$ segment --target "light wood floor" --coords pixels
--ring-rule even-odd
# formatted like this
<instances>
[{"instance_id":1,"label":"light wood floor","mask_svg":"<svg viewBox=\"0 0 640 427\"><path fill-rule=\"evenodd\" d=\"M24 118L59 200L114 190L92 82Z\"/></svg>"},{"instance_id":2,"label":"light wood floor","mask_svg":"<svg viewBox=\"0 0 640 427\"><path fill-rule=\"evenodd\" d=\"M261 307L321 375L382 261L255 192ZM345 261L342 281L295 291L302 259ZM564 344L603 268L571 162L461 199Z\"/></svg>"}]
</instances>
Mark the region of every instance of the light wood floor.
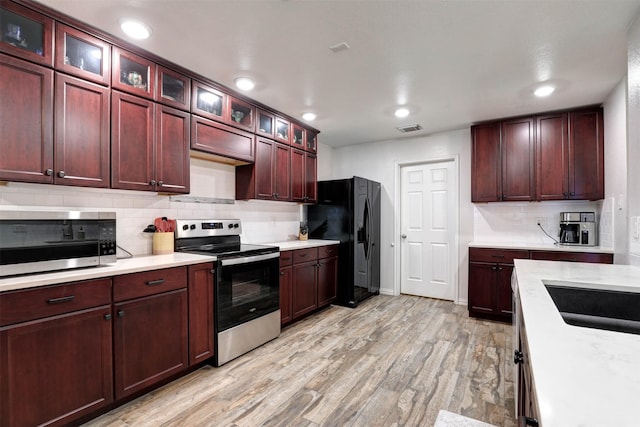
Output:
<instances>
[{"instance_id":1,"label":"light wood floor","mask_svg":"<svg viewBox=\"0 0 640 427\"><path fill-rule=\"evenodd\" d=\"M284 330L279 338L219 368L206 367L106 414L86 425L95 426L432 426L439 410L444 409L499 426L513 426L513 376L510 358L512 337L510 325L468 318L466 307L443 301L410 296L391 297L382 295L368 299L355 309L333 306Z\"/></svg>"}]
</instances>

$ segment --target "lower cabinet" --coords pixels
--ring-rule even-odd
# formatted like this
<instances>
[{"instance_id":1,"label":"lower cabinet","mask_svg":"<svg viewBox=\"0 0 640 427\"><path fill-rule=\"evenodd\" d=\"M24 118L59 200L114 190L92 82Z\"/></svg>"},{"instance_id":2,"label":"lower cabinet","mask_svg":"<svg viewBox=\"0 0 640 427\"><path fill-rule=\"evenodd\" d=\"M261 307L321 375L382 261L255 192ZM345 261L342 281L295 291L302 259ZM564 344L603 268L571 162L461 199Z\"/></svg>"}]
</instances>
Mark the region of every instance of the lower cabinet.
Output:
<instances>
[{"instance_id":1,"label":"lower cabinet","mask_svg":"<svg viewBox=\"0 0 640 427\"><path fill-rule=\"evenodd\" d=\"M529 426L538 426L539 411L535 388L533 383L529 353L524 322L522 322L517 334L518 338L518 348L514 355L514 362L518 364L518 396L516 396L518 408L518 425Z\"/></svg>"},{"instance_id":2,"label":"lower cabinet","mask_svg":"<svg viewBox=\"0 0 640 427\"><path fill-rule=\"evenodd\" d=\"M613 254L559 251L549 251L510 249L476 248L469 248L469 268L468 309L471 316L511 322L512 316L512 301L511 278L514 266L513 259L527 259L599 263L613 264Z\"/></svg>"},{"instance_id":3,"label":"lower cabinet","mask_svg":"<svg viewBox=\"0 0 640 427\"><path fill-rule=\"evenodd\" d=\"M64 425L98 410L113 401L111 291L111 278L2 293L0 299L0 426Z\"/></svg>"},{"instance_id":4,"label":"lower cabinet","mask_svg":"<svg viewBox=\"0 0 640 427\"><path fill-rule=\"evenodd\" d=\"M188 368L188 323L187 280L186 267L176 268L119 276L114 279L114 370L115 398L119 399L139 391L179 372Z\"/></svg>"},{"instance_id":5,"label":"lower cabinet","mask_svg":"<svg viewBox=\"0 0 640 427\"><path fill-rule=\"evenodd\" d=\"M214 356L214 272L213 263L192 265L188 267L189 345L189 364L193 365L210 358Z\"/></svg>"},{"instance_id":6,"label":"lower cabinet","mask_svg":"<svg viewBox=\"0 0 640 427\"><path fill-rule=\"evenodd\" d=\"M282 252L280 263L280 293L281 323L284 325L301 318L314 311L330 304L337 298L338 245L330 245Z\"/></svg>"}]
</instances>

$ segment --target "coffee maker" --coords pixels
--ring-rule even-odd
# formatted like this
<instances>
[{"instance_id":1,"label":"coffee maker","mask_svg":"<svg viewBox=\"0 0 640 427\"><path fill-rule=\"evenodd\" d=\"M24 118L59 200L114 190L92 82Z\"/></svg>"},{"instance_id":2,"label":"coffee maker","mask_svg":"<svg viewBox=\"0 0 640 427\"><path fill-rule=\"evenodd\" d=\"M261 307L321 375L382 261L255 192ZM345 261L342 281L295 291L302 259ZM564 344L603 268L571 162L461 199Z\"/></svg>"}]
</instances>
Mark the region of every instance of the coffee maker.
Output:
<instances>
[{"instance_id":1,"label":"coffee maker","mask_svg":"<svg viewBox=\"0 0 640 427\"><path fill-rule=\"evenodd\" d=\"M597 246L597 225L595 212L560 212L560 222L559 243L565 245L572 245Z\"/></svg>"}]
</instances>

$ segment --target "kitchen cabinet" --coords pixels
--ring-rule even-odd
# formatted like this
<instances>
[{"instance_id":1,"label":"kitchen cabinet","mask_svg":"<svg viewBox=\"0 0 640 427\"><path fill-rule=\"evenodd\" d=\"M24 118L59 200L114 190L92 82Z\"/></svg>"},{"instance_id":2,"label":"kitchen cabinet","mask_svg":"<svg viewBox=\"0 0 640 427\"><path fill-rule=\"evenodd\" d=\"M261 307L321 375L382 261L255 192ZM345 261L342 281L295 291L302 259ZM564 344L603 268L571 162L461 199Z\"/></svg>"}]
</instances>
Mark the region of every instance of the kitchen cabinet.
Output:
<instances>
[{"instance_id":1,"label":"kitchen cabinet","mask_svg":"<svg viewBox=\"0 0 640 427\"><path fill-rule=\"evenodd\" d=\"M293 320L292 315L292 267L293 251L282 251L280 254L280 268L279 272L280 278L279 282L280 288L280 301L281 325L285 325Z\"/></svg>"},{"instance_id":2,"label":"kitchen cabinet","mask_svg":"<svg viewBox=\"0 0 640 427\"><path fill-rule=\"evenodd\" d=\"M572 262L602 263L603 264L613 264L613 254L601 253L578 252L556 251L547 251L531 250L531 259L538 260L563 261Z\"/></svg>"},{"instance_id":3,"label":"kitchen cabinet","mask_svg":"<svg viewBox=\"0 0 640 427\"><path fill-rule=\"evenodd\" d=\"M0 141L0 179L5 180L53 184L54 153L53 144L53 111L54 77L53 70L0 53L0 122L2 126Z\"/></svg>"},{"instance_id":4,"label":"kitchen cabinet","mask_svg":"<svg viewBox=\"0 0 640 427\"><path fill-rule=\"evenodd\" d=\"M306 149L306 145L305 130L303 127L296 123L291 123L291 131L290 133L291 137L290 142L291 146L301 149Z\"/></svg>"},{"instance_id":5,"label":"kitchen cabinet","mask_svg":"<svg viewBox=\"0 0 640 427\"><path fill-rule=\"evenodd\" d=\"M481 317L511 322L512 312L511 276L514 267L513 260L517 258L527 260L530 256L528 250L510 250L475 248L469 248L469 271L468 308L471 316Z\"/></svg>"},{"instance_id":6,"label":"kitchen cabinet","mask_svg":"<svg viewBox=\"0 0 640 427\"><path fill-rule=\"evenodd\" d=\"M113 287L114 343L114 382L116 399L120 399L142 390L186 369L188 365L188 315L187 274L186 267L178 267L114 277Z\"/></svg>"},{"instance_id":7,"label":"kitchen cabinet","mask_svg":"<svg viewBox=\"0 0 640 427\"><path fill-rule=\"evenodd\" d=\"M112 171L111 184L112 188L178 193L189 193L189 165L190 117L188 113L167 106L156 104L149 100L119 92L112 91L112 156L111 165Z\"/></svg>"},{"instance_id":8,"label":"kitchen cabinet","mask_svg":"<svg viewBox=\"0 0 640 427\"><path fill-rule=\"evenodd\" d=\"M257 117L257 122L255 130L256 135L258 135L273 139L275 138L275 116L272 114L258 108L256 111Z\"/></svg>"},{"instance_id":9,"label":"kitchen cabinet","mask_svg":"<svg viewBox=\"0 0 640 427\"><path fill-rule=\"evenodd\" d=\"M255 159L254 144L254 135L246 131L239 129L201 117L192 114L191 121L191 149L196 150L211 156L215 159L226 163L241 164L253 163Z\"/></svg>"},{"instance_id":10,"label":"kitchen cabinet","mask_svg":"<svg viewBox=\"0 0 640 427\"><path fill-rule=\"evenodd\" d=\"M518 410L518 425L526 426L524 425L537 426L539 418L539 410L535 388L532 378L531 366L524 322L520 322L517 334L518 339L517 346L514 356L514 363L518 364L517 372L518 378L518 395L516 399Z\"/></svg>"},{"instance_id":11,"label":"kitchen cabinet","mask_svg":"<svg viewBox=\"0 0 640 427\"><path fill-rule=\"evenodd\" d=\"M530 201L535 199L534 160L535 147L534 142L534 123L533 118L523 118L501 122L501 161L502 183L501 201Z\"/></svg>"},{"instance_id":12,"label":"kitchen cabinet","mask_svg":"<svg viewBox=\"0 0 640 427\"><path fill-rule=\"evenodd\" d=\"M501 166L500 147L500 126L499 122L484 124L471 127L472 139L472 202L483 202L500 201L502 192Z\"/></svg>"},{"instance_id":13,"label":"kitchen cabinet","mask_svg":"<svg viewBox=\"0 0 640 427\"><path fill-rule=\"evenodd\" d=\"M227 95L221 91L207 85L201 82L194 80L192 84L192 101L191 112L200 116L222 122L224 121L227 114Z\"/></svg>"},{"instance_id":14,"label":"kitchen cabinet","mask_svg":"<svg viewBox=\"0 0 640 427\"><path fill-rule=\"evenodd\" d=\"M315 154L310 153L292 147L291 152L291 200L298 202L313 203L317 202L317 158Z\"/></svg>"},{"instance_id":15,"label":"kitchen cabinet","mask_svg":"<svg viewBox=\"0 0 640 427\"><path fill-rule=\"evenodd\" d=\"M3 1L0 6L0 20L2 27L0 34L0 51L36 63L52 67L54 55L53 46L53 19L32 10L11 2Z\"/></svg>"},{"instance_id":16,"label":"kitchen cabinet","mask_svg":"<svg viewBox=\"0 0 640 427\"><path fill-rule=\"evenodd\" d=\"M100 279L25 290L13 291L0 294L0 407L0 426L47 425L66 425L113 402L112 356L111 279Z\"/></svg>"},{"instance_id":17,"label":"kitchen cabinet","mask_svg":"<svg viewBox=\"0 0 640 427\"><path fill-rule=\"evenodd\" d=\"M305 135L306 145L305 150L310 152L312 153L316 153L317 151L317 132L307 129L305 129Z\"/></svg>"},{"instance_id":18,"label":"kitchen cabinet","mask_svg":"<svg viewBox=\"0 0 640 427\"><path fill-rule=\"evenodd\" d=\"M290 137L290 122L282 117L275 116L275 125L274 132L275 140L289 145L291 144Z\"/></svg>"},{"instance_id":19,"label":"kitchen cabinet","mask_svg":"<svg viewBox=\"0 0 640 427\"><path fill-rule=\"evenodd\" d=\"M256 110L254 106L250 104L232 96L228 96L228 115L225 119L226 122L231 125L237 127L242 128L250 132L254 132L255 128L255 112Z\"/></svg>"},{"instance_id":20,"label":"kitchen cabinet","mask_svg":"<svg viewBox=\"0 0 640 427\"><path fill-rule=\"evenodd\" d=\"M83 79L104 85L109 85L111 76L110 73L110 53L111 49L109 44L97 38L69 26L57 22L55 32L56 32L55 43L55 66L56 70L79 77Z\"/></svg>"},{"instance_id":21,"label":"kitchen cabinet","mask_svg":"<svg viewBox=\"0 0 640 427\"><path fill-rule=\"evenodd\" d=\"M338 245L330 245L296 250L292 251L291 319L296 320L311 312L328 305L335 300L337 293L337 281Z\"/></svg>"},{"instance_id":22,"label":"kitchen cabinet","mask_svg":"<svg viewBox=\"0 0 640 427\"><path fill-rule=\"evenodd\" d=\"M318 307L323 307L328 305L335 301L337 294L338 268L338 245L333 245L329 246L318 247Z\"/></svg>"},{"instance_id":23,"label":"kitchen cabinet","mask_svg":"<svg viewBox=\"0 0 640 427\"><path fill-rule=\"evenodd\" d=\"M155 101L184 111L190 111L191 78L159 65L157 67L157 86Z\"/></svg>"},{"instance_id":24,"label":"kitchen cabinet","mask_svg":"<svg viewBox=\"0 0 640 427\"><path fill-rule=\"evenodd\" d=\"M213 263L206 263L188 266L188 290L189 334L189 364L193 365L210 358L214 356L214 270Z\"/></svg>"},{"instance_id":25,"label":"kitchen cabinet","mask_svg":"<svg viewBox=\"0 0 640 427\"><path fill-rule=\"evenodd\" d=\"M109 89L103 86L81 79L56 72L55 81L55 125L53 183L58 184L104 188L110 188L110 131L109 127L110 109Z\"/></svg>"},{"instance_id":26,"label":"kitchen cabinet","mask_svg":"<svg viewBox=\"0 0 640 427\"><path fill-rule=\"evenodd\" d=\"M120 48L114 46L112 52L113 63L112 80L112 87L119 90L148 99L154 99L155 94L156 74L156 64L149 60Z\"/></svg>"},{"instance_id":27,"label":"kitchen cabinet","mask_svg":"<svg viewBox=\"0 0 640 427\"><path fill-rule=\"evenodd\" d=\"M602 199L604 195L603 126L601 108L595 108L552 114L537 117L536 160L536 196L537 200L585 199L590 200Z\"/></svg>"},{"instance_id":28,"label":"kitchen cabinet","mask_svg":"<svg viewBox=\"0 0 640 427\"><path fill-rule=\"evenodd\" d=\"M255 162L249 165L237 166L236 171L236 199L260 199L286 201L290 199L291 172L290 155L291 148L287 145L257 136L255 143Z\"/></svg>"}]
</instances>

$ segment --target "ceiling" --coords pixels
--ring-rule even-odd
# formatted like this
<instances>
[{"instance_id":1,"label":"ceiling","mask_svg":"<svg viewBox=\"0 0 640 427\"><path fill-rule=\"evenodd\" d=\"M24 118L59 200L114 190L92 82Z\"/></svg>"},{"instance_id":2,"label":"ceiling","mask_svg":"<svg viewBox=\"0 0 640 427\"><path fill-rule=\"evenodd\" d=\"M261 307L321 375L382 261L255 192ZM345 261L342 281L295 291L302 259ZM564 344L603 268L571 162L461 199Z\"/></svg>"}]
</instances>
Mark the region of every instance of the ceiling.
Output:
<instances>
[{"instance_id":1,"label":"ceiling","mask_svg":"<svg viewBox=\"0 0 640 427\"><path fill-rule=\"evenodd\" d=\"M39 2L124 39L118 23L123 16L141 19L153 29L149 40L134 42L141 47L229 87L237 76L251 76L257 85L247 96L296 118L306 111L317 113L317 119L309 124L321 131L320 142L336 147L345 145L418 136L467 127L473 122L517 115L601 103L626 74L626 32L640 12L640 0L339 0L39 0ZM554 94L544 99L533 97L532 88L546 80L558 87ZM396 105L408 105L413 113L400 120L393 115ZM395 127L420 124L424 130L402 135ZM351 48L335 54L329 47L345 41Z\"/></svg>"}]
</instances>

